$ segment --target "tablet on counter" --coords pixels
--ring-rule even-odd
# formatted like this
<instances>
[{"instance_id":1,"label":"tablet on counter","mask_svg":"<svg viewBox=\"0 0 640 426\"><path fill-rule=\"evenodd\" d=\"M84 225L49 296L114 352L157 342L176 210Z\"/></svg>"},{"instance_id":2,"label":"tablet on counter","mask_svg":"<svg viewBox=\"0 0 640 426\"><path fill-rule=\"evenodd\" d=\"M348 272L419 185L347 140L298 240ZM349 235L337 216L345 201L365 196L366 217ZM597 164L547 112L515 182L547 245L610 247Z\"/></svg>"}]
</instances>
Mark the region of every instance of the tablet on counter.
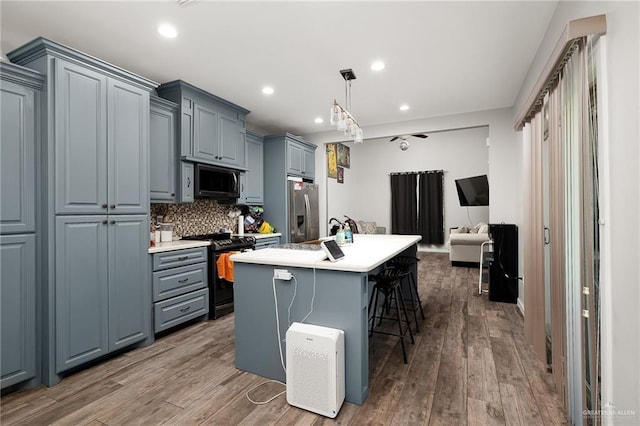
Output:
<instances>
[{"instance_id":1,"label":"tablet on counter","mask_svg":"<svg viewBox=\"0 0 640 426\"><path fill-rule=\"evenodd\" d=\"M344 253L338 245L335 240L329 239L331 240L326 240L321 242L321 246L327 255L330 261L335 262L345 257Z\"/></svg>"}]
</instances>

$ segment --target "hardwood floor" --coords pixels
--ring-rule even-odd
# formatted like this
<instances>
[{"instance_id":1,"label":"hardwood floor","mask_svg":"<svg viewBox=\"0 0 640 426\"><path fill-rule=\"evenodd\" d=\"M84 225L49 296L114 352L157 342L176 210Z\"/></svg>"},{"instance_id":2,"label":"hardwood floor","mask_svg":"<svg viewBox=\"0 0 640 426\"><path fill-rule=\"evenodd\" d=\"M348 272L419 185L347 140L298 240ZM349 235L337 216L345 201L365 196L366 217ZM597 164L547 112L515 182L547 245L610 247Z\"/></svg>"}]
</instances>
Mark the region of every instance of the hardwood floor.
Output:
<instances>
[{"instance_id":1,"label":"hardwood floor","mask_svg":"<svg viewBox=\"0 0 640 426\"><path fill-rule=\"evenodd\" d=\"M415 345L407 344L409 363L403 364L399 341L396 337L374 334L370 340L370 396L362 406L345 403L336 419L329 419L289 406L284 395L265 405L253 405L246 396L247 391L264 382L264 378L236 370L234 366L233 331L233 314L214 321L200 322L159 339L152 346L134 350L68 377L52 388L43 387L14 393L1 397L0 424L42 425L47 424L72 425L188 425L205 424L228 425L314 425L331 424L368 425L511 425L566 424L566 419L553 387L552 377L536 359L524 339L523 321L515 305L489 302L486 295L477 296L477 268L449 267L448 254L420 253L419 284L426 319L420 322L420 333L415 335ZM283 385L270 383L251 391L253 400L265 400L283 390Z\"/></svg>"}]
</instances>

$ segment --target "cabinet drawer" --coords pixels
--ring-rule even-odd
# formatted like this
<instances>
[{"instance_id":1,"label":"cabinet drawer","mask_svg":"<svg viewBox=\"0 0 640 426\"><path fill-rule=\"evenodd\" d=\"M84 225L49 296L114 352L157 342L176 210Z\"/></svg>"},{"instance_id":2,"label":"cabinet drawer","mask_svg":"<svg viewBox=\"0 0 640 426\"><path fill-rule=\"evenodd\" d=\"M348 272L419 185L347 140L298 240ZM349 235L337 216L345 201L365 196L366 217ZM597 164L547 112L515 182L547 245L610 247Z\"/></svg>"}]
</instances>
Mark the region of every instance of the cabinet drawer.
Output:
<instances>
[{"instance_id":1,"label":"cabinet drawer","mask_svg":"<svg viewBox=\"0 0 640 426\"><path fill-rule=\"evenodd\" d=\"M256 239L256 242L254 248L256 250L264 249L273 246L278 245L280 242L280 237L270 237L268 238L264 238Z\"/></svg>"},{"instance_id":2,"label":"cabinet drawer","mask_svg":"<svg viewBox=\"0 0 640 426\"><path fill-rule=\"evenodd\" d=\"M193 292L155 303L154 308L154 329L156 333L168 329L191 319L207 314L209 310L209 292L207 287Z\"/></svg>"},{"instance_id":3,"label":"cabinet drawer","mask_svg":"<svg viewBox=\"0 0 640 426\"><path fill-rule=\"evenodd\" d=\"M155 272L153 274L153 301L156 302L172 297L178 296L207 286L207 262Z\"/></svg>"},{"instance_id":4,"label":"cabinet drawer","mask_svg":"<svg viewBox=\"0 0 640 426\"><path fill-rule=\"evenodd\" d=\"M153 271L157 271L171 268L184 266L207 261L207 247L199 247L197 248L177 250L154 254L153 259Z\"/></svg>"}]
</instances>

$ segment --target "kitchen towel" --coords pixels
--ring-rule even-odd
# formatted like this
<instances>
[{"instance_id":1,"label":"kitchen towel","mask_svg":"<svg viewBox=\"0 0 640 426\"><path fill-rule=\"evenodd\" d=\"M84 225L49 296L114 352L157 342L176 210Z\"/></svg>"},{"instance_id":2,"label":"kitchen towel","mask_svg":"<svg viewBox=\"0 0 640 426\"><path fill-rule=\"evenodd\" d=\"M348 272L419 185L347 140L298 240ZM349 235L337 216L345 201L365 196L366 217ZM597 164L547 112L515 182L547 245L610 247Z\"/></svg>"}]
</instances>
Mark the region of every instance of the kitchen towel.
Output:
<instances>
[{"instance_id":1,"label":"kitchen towel","mask_svg":"<svg viewBox=\"0 0 640 426\"><path fill-rule=\"evenodd\" d=\"M230 256L239 252L226 252L221 254L220 255L216 262L218 277L225 280L229 282L234 282L234 264L230 257Z\"/></svg>"}]
</instances>

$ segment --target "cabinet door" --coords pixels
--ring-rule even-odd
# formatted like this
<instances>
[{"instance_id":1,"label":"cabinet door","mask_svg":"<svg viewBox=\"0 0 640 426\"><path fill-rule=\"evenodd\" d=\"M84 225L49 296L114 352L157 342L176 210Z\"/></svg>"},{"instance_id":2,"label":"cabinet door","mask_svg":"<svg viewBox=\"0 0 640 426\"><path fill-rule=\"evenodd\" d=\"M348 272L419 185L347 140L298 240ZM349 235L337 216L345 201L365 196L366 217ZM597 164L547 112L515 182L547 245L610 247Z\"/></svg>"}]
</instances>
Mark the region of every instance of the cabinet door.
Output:
<instances>
[{"instance_id":1,"label":"cabinet door","mask_svg":"<svg viewBox=\"0 0 640 426\"><path fill-rule=\"evenodd\" d=\"M194 144L194 150L193 157L207 161L217 161L219 156L219 152L218 148L220 136L219 135L219 116L218 112L196 103L194 103L194 132L193 136Z\"/></svg>"},{"instance_id":2,"label":"cabinet door","mask_svg":"<svg viewBox=\"0 0 640 426\"><path fill-rule=\"evenodd\" d=\"M232 166L238 166L245 167L246 138L246 133L240 124L240 120L232 117L220 114L220 149L218 159L219 161Z\"/></svg>"},{"instance_id":3,"label":"cabinet door","mask_svg":"<svg viewBox=\"0 0 640 426\"><path fill-rule=\"evenodd\" d=\"M33 378L36 374L36 313L35 270L36 266L35 255L35 235L12 235L10 236L0 236L0 294L1 334L0 359L1 375L0 384L2 388Z\"/></svg>"},{"instance_id":4,"label":"cabinet door","mask_svg":"<svg viewBox=\"0 0 640 426\"><path fill-rule=\"evenodd\" d=\"M180 140L180 155L189 157L193 156L194 146L193 148L194 140L194 114L193 101L187 97L183 97L181 101L182 103L181 107Z\"/></svg>"},{"instance_id":5,"label":"cabinet door","mask_svg":"<svg viewBox=\"0 0 640 426\"><path fill-rule=\"evenodd\" d=\"M178 166L176 158L176 134L177 110L169 110L160 106L155 106L152 100L150 112L150 162L149 166L150 172L150 179L149 181L151 202L175 202L176 194L176 170Z\"/></svg>"},{"instance_id":6,"label":"cabinet door","mask_svg":"<svg viewBox=\"0 0 640 426\"><path fill-rule=\"evenodd\" d=\"M303 150L301 146L297 144L287 140L287 150L286 154L287 158L287 173L293 173L291 174L301 175L303 170Z\"/></svg>"},{"instance_id":7,"label":"cabinet door","mask_svg":"<svg viewBox=\"0 0 640 426\"><path fill-rule=\"evenodd\" d=\"M0 232L4 234L9 233L26 233L35 231L35 158L34 154L35 144L35 91L8 81L2 80L0 84L0 112L0 168L0 192L2 199L0 206Z\"/></svg>"},{"instance_id":8,"label":"cabinet door","mask_svg":"<svg viewBox=\"0 0 640 426\"><path fill-rule=\"evenodd\" d=\"M252 205L260 205L263 203L264 185L264 180L263 149L263 143L261 139L247 138L247 165L249 169L246 173L245 191L246 195L245 203Z\"/></svg>"},{"instance_id":9,"label":"cabinet door","mask_svg":"<svg viewBox=\"0 0 640 426\"><path fill-rule=\"evenodd\" d=\"M149 227L147 215L117 216L111 215L109 219L108 232L108 267L109 285L108 289L109 297L108 303L109 319L109 352L145 339L149 335L151 328L151 281L149 275L148 253L147 255Z\"/></svg>"},{"instance_id":10,"label":"cabinet door","mask_svg":"<svg viewBox=\"0 0 640 426\"><path fill-rule=\"evenodd\" d=\"M194 202L194 167L193 163L185 162L180 162L180 183L181 187L180 198L180 202L183 203Z\"/></svg>"},{"instance_id":11,"label":"cabinet door","mask_svg":"<svg viewBox=\"0 0 640 426\"><path fill-rule=\"evenodd\" d=\"M55 187L56 213L61 214L87 213L100 214L107 213L107 79L104 75L60 59L55 59L56 63L55 87L53 93L56 114L54 118L55 136Z\"/></svg>"},{"instance_id":12,"label":"cabinet door","mask_svg":"<svg viewBox=\"0 0 640 426\"><path fill-rule=\"evenodd\" d=\"M303 168L302 172L305 177L314 178L315 174L315 150L305 148L303 151Z\"/></svg>"},{"instance_id":13,"label":"cabinet door","mask_svg":"<svg viewBox=\"0 0 640 426\"><path fill-rule=\"evenodd\" d=\"M56 216L56 250L55 254L56 276L55 288L56 300L55 312L56 320L56 373L85 363L108 353L108 271L107 234L108 224L106 215L100 216Z\"/></svg>"},{"instance_id":14,"label":"cabinet door","mask_svg":"<svg viewBox=\"0 0 640 426\"><path fill-rule=\"evenodd\" d=\"M146 214L149 208L148 159L149 99L148 92L125 83L109 78L108 83L108 201L110 214Z\"/></svg>"}]
</instances>

